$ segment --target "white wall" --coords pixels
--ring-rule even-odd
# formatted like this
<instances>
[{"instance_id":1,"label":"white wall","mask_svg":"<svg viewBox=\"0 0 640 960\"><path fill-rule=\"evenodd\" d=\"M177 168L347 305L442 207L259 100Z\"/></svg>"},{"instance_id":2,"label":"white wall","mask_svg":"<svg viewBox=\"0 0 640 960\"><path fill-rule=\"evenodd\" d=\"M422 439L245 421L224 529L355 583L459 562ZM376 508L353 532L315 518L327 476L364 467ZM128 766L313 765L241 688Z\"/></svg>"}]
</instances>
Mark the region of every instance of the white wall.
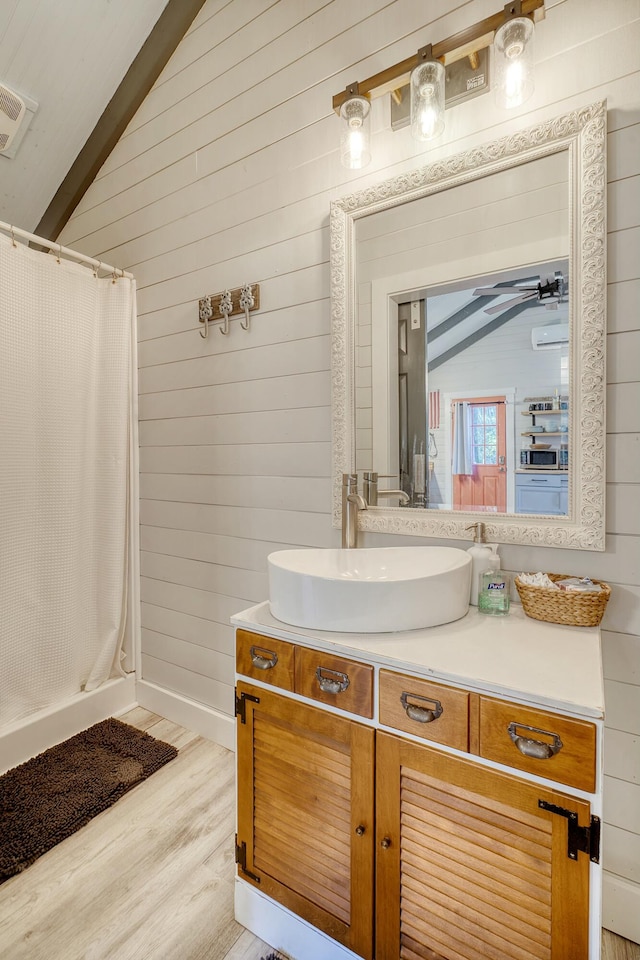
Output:
<instances>
[{"instance_id":1,"label":"white wall","mask_svg":"<svg viewBox=\"0 0 640 960\"><path fill-rule=\"evenodd\" d=\"M337 157L338 124L330 100L337 91L492 13L502 5L494 0L416 2L412 0L209 0L63 232L62 242L134 271L139 283L143 641L142 675L168 710L170 693L181 717L196 703L208 706L213 729L228 743L232 709L233 645L229 614L267 597L265 555L283 545L337 545L339 535L330 528L330 358L328 214L330 199L425 163L427 155L406 129L393 134L387 127L388 104L374 103L374 163L361 175L342 170ZM640 941L640 581L639 558L640 410L638 300L640 289L640 3L636 0L547 0L547 17L537 31L537 83L534 97L515 117L496 110L490 95L450 110L444 138L427 154L432 160L603 98L608 98L609 225L608 444L607 550L600 555L511 545L501 552L507 569L584 570L613 584L613 595L603 624L608 708L604 853L608 876L605 907L607 925ZM215 328L206 342L198 335L197 298L245 283L260 282L262 305L247 335L235 321L226 339ZM372 535L368 543L391 542Z\"/></svg>"}]
</instances>

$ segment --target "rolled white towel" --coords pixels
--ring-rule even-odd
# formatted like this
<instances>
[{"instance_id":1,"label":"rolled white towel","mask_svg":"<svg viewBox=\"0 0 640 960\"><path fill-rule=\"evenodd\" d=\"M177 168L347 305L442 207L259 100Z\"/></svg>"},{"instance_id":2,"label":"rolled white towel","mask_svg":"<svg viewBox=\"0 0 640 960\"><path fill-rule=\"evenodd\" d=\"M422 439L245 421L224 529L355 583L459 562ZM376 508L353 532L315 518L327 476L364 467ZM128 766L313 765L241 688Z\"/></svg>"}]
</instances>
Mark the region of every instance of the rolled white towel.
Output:
<instances>
[{"instance_id":1,"label":"rolled white towel","mask_svg":"<svg viewBox=\"0 0 640 960\"><path fill-rule=\"evenodd\" d=\"M539 572L534 574L520 573L519 578L521 583L528 585L543 587L551 589L558 590L556 583L552 581L546 573Z\"/></svg>"}]
</instances>

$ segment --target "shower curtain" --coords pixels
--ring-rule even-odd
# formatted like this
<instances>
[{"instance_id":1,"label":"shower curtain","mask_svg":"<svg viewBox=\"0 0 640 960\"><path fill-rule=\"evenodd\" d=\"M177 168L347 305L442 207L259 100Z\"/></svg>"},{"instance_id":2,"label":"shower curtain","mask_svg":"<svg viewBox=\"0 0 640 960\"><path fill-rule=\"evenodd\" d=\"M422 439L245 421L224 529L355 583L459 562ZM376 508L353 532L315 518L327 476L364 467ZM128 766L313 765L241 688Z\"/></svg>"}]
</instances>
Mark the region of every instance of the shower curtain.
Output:
<instances>
[{"instance_id":1,"label":"shower curtain","mask_svg":"<svg viewBox=\"0 0 640 960\"><path fill-rule=\"evenodd\" d=\"M93 689L120 671L120 650L126 617L127 589L129 457L131 390L131 338L135 325L135 283L127 278L98 279L90 268L40 252L0 235L0 725L19 720L85 690Z\"/></svg>"}]
</instances>

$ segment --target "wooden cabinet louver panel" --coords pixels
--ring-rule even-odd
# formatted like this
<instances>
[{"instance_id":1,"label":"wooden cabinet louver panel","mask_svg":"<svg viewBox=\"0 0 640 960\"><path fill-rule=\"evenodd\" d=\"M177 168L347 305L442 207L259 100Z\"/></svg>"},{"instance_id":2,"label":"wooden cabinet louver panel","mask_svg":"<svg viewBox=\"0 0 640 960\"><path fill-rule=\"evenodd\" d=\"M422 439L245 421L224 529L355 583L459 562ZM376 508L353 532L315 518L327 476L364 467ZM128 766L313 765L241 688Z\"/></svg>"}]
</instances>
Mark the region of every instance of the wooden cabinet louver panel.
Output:
<instances>
[{"instance_id":1,"label":"wooden cabinet louver panel","mask_svg":"<svg viewBox=\"0 0 640 960\"><path fill-rule=\"evenodd\" d=\"M551 827L543 820L540 829L514 818L514 811L490 809L475 796L406 768L401 774L401 859L403 865L401 887L401 941L411 948L428 933L429 943L446 957L460 956L474 960L481 960L491 954L515 960L550 960L551 928Z\"/></svg>"},{"instance_id":2,"label":"wooden cabinet louver panel","mask_svg":"<svg viewBox=\"0 0 640 960\"><path fill-rule=\"evenodd\" d=\"M254 718L254 866L258 874L266 872L279 882L294 885L299 892L347 924L350 920L350 822L351 772L347 746L311 732L303 739L291 724L271 717L257 709ZM305 843L300 843L300 824L305 826Z\"/></svg>"},{"instance_id":3,"label":"wooden cabinet louver panel","mask_svg":"<svg viewBox=\"0 0 640 960\"><path fill-rule=\"evenodd\" d=\"M364 958L372 957L373 918L374 730L355 722L284 697L272 691L238 683L237 694L248 693L256 700L245 700L245 723L238 722L238 842L246 844L246 862L242 877Z\"/></svg>"},{"instance_id":4,"label":"wooden cabinet louver panel","mask_svg":"<svg viewBox=\"0 0 640 960\"><path fill-rule=\"evenodd\" d=\"M378 829L377 890L383 908L378 914L376 959L381 960L552 960L586 960L588 953L588 857L581 853L577 862L568 859L566 818L551 816L537 805L540 798L570 805L585 823L589 818L589 804L518 779L386 734L377 735L377 764L387 770L384 784L378 791Z\"/></svg>"}]
</instances>

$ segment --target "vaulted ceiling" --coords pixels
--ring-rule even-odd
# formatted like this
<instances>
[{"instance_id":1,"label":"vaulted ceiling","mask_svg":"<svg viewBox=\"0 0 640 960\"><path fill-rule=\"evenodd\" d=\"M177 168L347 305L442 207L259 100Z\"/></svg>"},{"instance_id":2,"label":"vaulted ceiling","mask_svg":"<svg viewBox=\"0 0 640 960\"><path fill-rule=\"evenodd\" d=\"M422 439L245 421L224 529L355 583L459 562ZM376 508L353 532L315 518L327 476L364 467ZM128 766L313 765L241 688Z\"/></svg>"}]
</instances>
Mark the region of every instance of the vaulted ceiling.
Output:
<instances>
[{"instance_id":1,"label":"vaulted ceiling","mask_svg":"<svg viewBox=\"0 0 640 960\"><path fill-rule=\"evenodd\" d=\"M59 189L107 108L126 76L129 81L127 98L134 101L140 90L140 71L129 70L151 32L157 39L154 48L149 40L143 82L153 83L153 55L159 62L156 77L190 22L190 18L176 26L176 18L202 5L191 0L0 0L0 84L39 104L13 160L0 155L0 219L33 232L41 223ZM70 189L50 222L53 233L73 199ZM89 173L104 159L104 153L95 155ZM168 44L166 34L178 28L178 32ZM127 119L120 109L120 123ZM168 15L170 6L174 11L173 20Z\"/></svg>"}]
</instances>

